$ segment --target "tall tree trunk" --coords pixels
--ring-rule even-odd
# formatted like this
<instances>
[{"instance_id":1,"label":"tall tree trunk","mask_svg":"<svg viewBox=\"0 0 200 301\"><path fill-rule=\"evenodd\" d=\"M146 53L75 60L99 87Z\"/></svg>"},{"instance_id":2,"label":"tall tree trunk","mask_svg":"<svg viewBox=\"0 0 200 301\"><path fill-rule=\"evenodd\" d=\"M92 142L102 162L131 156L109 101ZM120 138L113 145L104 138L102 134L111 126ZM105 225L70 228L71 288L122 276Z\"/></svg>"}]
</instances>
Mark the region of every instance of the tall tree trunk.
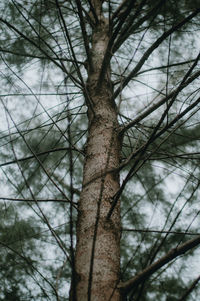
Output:
<instances>
[{"instance_id":1,"label":"tall tree trunk","mask_svg":"<svg viewBox=\"0 0 200 301\"><path fill-rule=\"evenodd\" d=\"M110 75L110 70L107 70L106 76L102 81L100 86L97 90L97 79L98 79L109 36L108 21L99 14L98 7L96 6L99 22L93 32L91 57L93 67L88 69L87 91L90 105L88 103L88 114L89 122L88 137L83 177L83 186L79 204L79 212L77 226L77 240L75 261L75 265L77 277L76 284L76 300L81 301L100 301L105 300L120 301L120 293L116 286L119 280L120 268L120 208L119 203L109 221L105 220L111 205L112 197L119 188L119 176L117 172L109 173L105 175L105 171L111 168L115 168L119 165L119 161L121 148L117 132L118 125L117 116L117 110L112 99L113 91ZM90 107L91 103L93 108L93 113Z\"/></svg>"}]
</instances>

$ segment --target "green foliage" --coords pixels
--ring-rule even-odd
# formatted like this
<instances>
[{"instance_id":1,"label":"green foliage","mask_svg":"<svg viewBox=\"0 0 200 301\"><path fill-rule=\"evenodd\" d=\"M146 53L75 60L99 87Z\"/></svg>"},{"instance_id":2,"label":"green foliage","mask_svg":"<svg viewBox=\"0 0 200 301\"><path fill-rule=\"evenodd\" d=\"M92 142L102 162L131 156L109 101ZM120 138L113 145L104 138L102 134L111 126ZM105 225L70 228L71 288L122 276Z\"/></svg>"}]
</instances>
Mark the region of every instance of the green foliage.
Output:
<instances>
[{"instance_id":1,"label":"green foliage","mask_svg":"<svg viewBox=\"0 0 200 301\"><path fill-rule=\"evenodd\" d=\"M81 80L87 81L84 41L80 28L80 23L74 1L59 1L63 16L66 21L70 36L69 40L55 1L30 1L20 0L1 3L4 19L9 25L0 20L1 31L0 44L2 71L2 108L6 116L2 124L7 124L6 130L1 132L0 142L2 177L2 193L14 200L1 200L0 213L0 275L0 301L45 300L68 300L71 271L70 261L75 243L76 220L77 214L76 206L80 194L88 125L84 96L88 95L81 85ZM157 111L125 132L123 143L121 163L128 162L121 170L121 179L122 183L131 168L136 165L121 198L122 233L121 244L121 280L127 280L188 238L184 233L192 230L198 232L197 218L199 213L198 198L199 174L199 114L192 116L187 124L188 114L171 127L167 127L174 118L197 97L199 83L195 82L192 87L179 94L160 125L156 128L164 110ZM135 118L136 113L140 114L140 108L148 107L152 99L156 101L178 87L193 62L164 68L163 66L194 59L196 54L195 43L196 30L200 28L198 15L180 29L175 32L163 42L139 72L135 74L129 84L116 100L119 105L119 121L121 126ZM160 36L199 7L200 1L163 1L155 10L155 0L134 1L134 6L117 35L111 66L114 89L121 86L124 78L135 67L146 50ZM178 300L191 281L184 281L191 258L195 253L191 252L181 261L177 260L166 269L160 270L130 293L128 300L146 301L155 300L173 301ZM90 41L92 29L90 25L93 21L85 12L89 11L89 1L82 1L88 41ZM112 13L120 3L114 1L104 1L104 10L107 15L109 2ZM114 24L114 30L125 15L123 10ZM68 42L71 41L77 61L76 63ZM166 126L166 131L155 139L156 135ZM144 22L140 22L147 14L151 14ZM146 72L156 66L163 67ZM74 207L70 206L69 200L73 201ZM194 71L200 70L197 64ZM140 9L141 2L146 4ZM193 299L189 296L188 301Z\"/></svg>"}]
</instances>

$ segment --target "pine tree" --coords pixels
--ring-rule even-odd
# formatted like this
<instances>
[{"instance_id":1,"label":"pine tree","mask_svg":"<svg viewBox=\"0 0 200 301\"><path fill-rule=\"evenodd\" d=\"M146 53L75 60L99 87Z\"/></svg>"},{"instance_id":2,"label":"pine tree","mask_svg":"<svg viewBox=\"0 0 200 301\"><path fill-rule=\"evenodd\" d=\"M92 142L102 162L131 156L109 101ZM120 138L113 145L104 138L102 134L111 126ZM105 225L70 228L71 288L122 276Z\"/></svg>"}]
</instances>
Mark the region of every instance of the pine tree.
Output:
<instances>
[{"instance_id":1,"label":"pine tree","mask_svg":"<svg viewBox=\"0 0 200 301\"><path fill-rule=\"evenodd\" d=\"M62 300L93 301L108 300L112 301L127 300L192 300L200 277L190 263L196 256L196 248L200 242L198 231L198 217L199 159L198 144L199 136L199 58L197 37L199 30L199 1L163 1L141 0L107 1L97 0L79 1L41 1L12 0L1 3L2 13L0 23L2 33L0 46L1 56L1 102L3 126L1 133L2 181L1 210L2 214L0 244L2 248L1 276L3 289L0 294L0 300Z\"/></svg>"}]
</instances>

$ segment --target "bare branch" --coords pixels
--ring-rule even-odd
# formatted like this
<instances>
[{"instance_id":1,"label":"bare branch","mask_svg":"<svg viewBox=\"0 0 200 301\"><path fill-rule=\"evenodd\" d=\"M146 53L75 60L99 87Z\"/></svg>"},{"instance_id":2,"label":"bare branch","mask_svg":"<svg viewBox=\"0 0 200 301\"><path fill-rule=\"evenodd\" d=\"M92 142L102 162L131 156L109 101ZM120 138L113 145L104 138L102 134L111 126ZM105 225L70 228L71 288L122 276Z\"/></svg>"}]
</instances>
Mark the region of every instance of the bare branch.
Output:
<instances>
[{"instance_id":1,"label":"bare branch","mask_svg":"<svg viewBox=\"0 0 200 301\"><path fill-rule=\"evenodd\" d=\"M143 70L137 73L137 77L138 76L142 74L156 70L160 70L173 67L179 66L191 63L192 63L197 59L191 59L193 60L184 61L177 63L173 63L161 66L149 68L150 69Z\"/></svg>"},{"instance_id":2,"label":"bare branch","mask_svg":"<svg viewBox=\"0 0 200 301\"><path fill-rule=\"evenodd\" d=\"M114 93L113 99L115 99L122 91L127 85L130 81L138 72L141 69L145 62L157 47L169 36L174 32L180 28L188 22L197 15L200 11L200 9L199 8L194 11L194 12L177 24L161 35L144 54L138 63L135 67L125 79L123 79L120 85L120 86Z\"/></svg>"},{"instance_id":3,"label":"bare branch","mask_svg":"<svg viewBox=\"0 0 200 301\"><path fill-rule=\"evenodd\" d=\"M13 119L12 116L8 110L6 106L3 101L2 99L1 101L2 103L5 109L5 110L11 119L16 128L17 131L22 138L24 142L28 148L29 150L33 155L36 159L43 170L49 179L54 185L63 196L66 200L70 200L68 198L63 191L55 182L49 174L47 169L46 169L41 161L33 150L30 146L26 140L24 136L19 129L17 125ZM17 157L16 160L18 163Z\"/></svg>"},{"instance_id":4,"label":"bare branch","mask_svg":"<svg viewBox=\"0 0 200 301\"><path fill-rule=\"evenodd\" d=\"M113 53L115 53L120 47L128 38L134 31L135 30L136 30L146 21L155 17L157 12L160 7L164 4L165 0L161 0L145 15L134 24L133 21L137 16L137 15L141 13L141 9L142 9L146 2L146 0L143 0L139 5L134 15L135 16L129 17L129 18L128 22L125 25L120 34L118 39L113 46Z\"/></svg>"},{"instance_id":5,"label":"bare branch","mask_svg":"<svg viewBox=\"0 0 200 301\"><path fill-rule=\"evenodd\" d=\"M152 155L155 151L159 149L161 145L165 142L172 133L171 133L165 138L164 138L154 151L149 153L145 159L141 162L141 159L144 152L147 151L149 145L164 133L171 127L191 110L198 105L200 101L199 97L194 103L186 108L183 112L179 114L168 124L155 135L151 135L151 136L146 143L137 150L132 153L124 163L122 163L120 168L122 168L128 164L134 157L137 157L133 165L126 176L117 192L113 197L113 201L110 209L107 215L107 219L110 219L111 216L123 191L125 187L128 182L133 176L144 164ZM198 107L195 112L192 115L197 112L199 109ZM171 132L175 132L176 128L175 129ZM178 127L180 126L179 124Z\"/></svg>"},{"instance_id":6,"label":"bare branch","mask_svg":"<svg viewBox=\"0 0 200 301\"><path fill-rule=\"evenodd\" d=\"M98 24L99 20L98 19L98 15L97 17L96 11L91 1L92 0L88 0L88 2L90 6L90 10L95 20L96 24Z\"/></svg>"},{"instance_id":7,"label":"bare branch","mask_svg":"<svg viewBox=\"0 0 200 301\"><path fill-rule=\"evenodd\" d=\"M0 52L11 54L13 55L25 57L39 59L44 60L48 60L52 61L53 60L70 62L74 63L74 60L72 59L65 58L57 56L55 57L50 57L50 58L46 56L41 56L28 53L22 53L16 52L12 50L7 49L0 47ZM85 66L85 63L81 61L77 61L78 63L79 64Z\"/></svg>"},{"instance_id":8,"label":"bare branch","mask_svg":"<svg viewBox=\"0 0 200 301\"><path fill-rule=\"evenodd\" d=\"M123 294L128 294L135 286L140 284L142 282L147 279L154 273L159 269L163 267L166 264L170 262L174 259L184 254L190 250L194 248L200 244L200 236L197 237L188 241L187 242L180 245L176 248L170 250L169 252L154 263L149 266L132 278L125 282L121 282L118 286L118 288L122 290Z\"/></svg>"},{"instance_id":9,"label":"bare branch","mask_svg":"<svg viewBox=\"0 0 200 301\"><path fill-rule=\"evenodd\" d=\"M43 280L49 284L49 285L53 290L55 294L56 298L57 301L59 300L59 298L57 292L55 288L52 284L48 279L49 278L44 277L42 273L35 267L31 261L31 259L27 257L23 256L23 254L19 252L7 244L3 243L5 242L0 241L0 245L5 248L7 249L18 256L20 258L25 261L27 265L31 266L32 269L38 273Z\"/></svg>"},{"instance_id":10,"label":"bare branch","mask_svg":"<svg viewBox=\"0 0 200 301\"><path fill-rule=\"evenodd\" d=\"M77 149L73 149L73 147L64 147L62 148L58 148L52 149L38 153L36 153L36 156L41 156L46 154L53 153L59 151L66 151L66 153L69 149L72 150L76 150L77 152ZM18 161L14 160L0 164L0 168L1 167L13 164L18 164L16 163L21 162L35 158L35 155L33 155L26 157L17 159L17 160ZM83 154L82 151L81 153Z\"/></svg>"},{"instance_id":11,"label":"bare branch","mask_svg":"<svg viewBox=\"0 0 200 301\"><path fill-rule=\"evenodd\" d=\"M38 203L42 202L46 203L47 202L56 202L63 203L67 203L71 202L69 200L61 199L36 199L38 198L34 199L20 198L3 197L0 197L0 200L5 201L9 200L7 201L22 202L40 202ZM75 202L73 202L73 205L77 205L77 203Z\"/></svg>"},{"instance_id":12,"label":"bare branch","mask_svg":"<svg viewBox=\"0 0 200 301\"><path fill-rule=\"evenodd\" d=\"M122 12L123 8L127 5L130 0L123 0L116 10L113 14L111 18L112 23L114 20L115 19L119 18L119 16Z\"/></svg>"},{"instance_id":13,"label":"bare branch","mask_svg":"<svg viewBox=\"0 0 200 301\"><path fill-rule=\"evenodd\" d=\"M186 299L189 295L194 289L196 285L197 285L200 280L200 276L198 276L193 282L191 285L180 299L177 300L180 301L185 301Z\"/></svg>"},{"instance_id":14,"label":"bare branch","mask_svg":"<svg viewBox=\"0 0 200 301\"><path fill-rule=\"evenodd\" d=\"M64 30L64 32L67 38L67 40L69 44L70 50L72 54L73 59L75 63L74 63L77 73L82 85L82 87L84 87L84 83L81 72L80 73L80 69L78 65L78 64L74 50L71 40L68 30L67 25L63 16L60 6L58 2L58 0L56 0L56 5L58 12L58 14L61 20L61 24L63 24Z\"/></svg>"},{"instance_id":15,"label":"bare branch","mask_svg":"<svg viewBox=\"0 0 200 301\"><path fill-rule=\"evenodd\" d=\"M185 231L186 232L176 231L169 231L161 230L145 229L140 229L126 228L122 228L122 231L127 232L133 232L146 233L150 233L165 234L182 235L183 235L200 236L200 233L189 232Z\"/></svg>"},{"instance_id":16,"label":"bare branch","mask_svg":"<svg viewBox=\"0 0 200 301\"><path fill-rule=\"evenodd\" d=\"M57 66L62 70L64 71L66 70L63 70L63 66L62 66L55 60L51 57L50 57L48 53L37 45L34 41L35 40L33 40L26 36L13 25L8 22L2 18L0 16L0 21L6 25L8 27L26 40L36 48L40 50L45 56L46 57L50 60Z\"/></svg>"},{"instance_id":17,"label":"bare branch","mask_svg":"<svg viewBox=\"0 0 200 301\"><path fill-rule=\"evenodd\" d=\"M80 19L80 23L82 32L82 36L84 41L85 51L86 51L87 59L89 67L92 70L93 69L91 57L90 52L89 43L87 34L85 26L85 24L82 12L82 6L80 0L76 0L76 2L78 9L78 14Z\"/></svg>"},{"instance_id":18,"label":"bare branch","mask_svg":"<svg viewBox=\"0 0 200 301\"><path fill-rule=\"evenodd\" d=\"M110 38L107 46L102 64L100 74L98 79L97 86L99 87L106 72L108 66L110 62L110 60L112 56L112 52L111 50L113 46L115 40L118 34L126 19L129 15L130 11L134 4L135 0L131 1L123 13L119 23L118 23L117 27Z\"/></svg>"},{"instance_id":19,"label":"bare branch","mask_svg":"<svg viewBox=\"0 0 200 301\"><path fill-rule=\"evenodd\" d=\"M178 95L178 93L179 93L193 81L200 76L200 71L197 71L187 80L175 90L173 91L164 98L159 101L155 104L146 109L146 110L133 120L129 123L124 125L120 131L121 136L126 130L127 130L132 127L139 122L149 115L162 105L167 102L170 98L174 97L174 95Z\"/></svg>"}]
</instances>

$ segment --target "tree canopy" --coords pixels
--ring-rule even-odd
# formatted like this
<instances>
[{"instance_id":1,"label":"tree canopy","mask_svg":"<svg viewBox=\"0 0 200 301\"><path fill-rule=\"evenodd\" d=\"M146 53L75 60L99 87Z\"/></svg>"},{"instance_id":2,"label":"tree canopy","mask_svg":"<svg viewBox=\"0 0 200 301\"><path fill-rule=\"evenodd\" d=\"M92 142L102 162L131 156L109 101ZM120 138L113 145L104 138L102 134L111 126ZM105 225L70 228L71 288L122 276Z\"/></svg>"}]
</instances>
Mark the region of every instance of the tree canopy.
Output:
<instances>
[{"instance_id":1,"label":"tree canopy","mask_svg":"<svg viewBox=\"0 0 200 301\"><path fill-rule=\"evenodd\" d=\"M199 225L199 141L200 137L199 114L199 59L200 1L128 0L119 1L105 0L66 1L58 0L10 0L1 2L0 30L1 91L0 96L1 113L0 144L1 161L0 226L0 276L0 301L43 300L78 300L79 266L77 262L81 256L90 259L90 264L87 268L87 301L94 300L93 289L97 286L95 278L96 252L100 239L98 235L105 228L106 233L112 232L120 246L120 269L109 301L118 300L114 292L119 289L122 300L148 301L153 299L166 301L197 300L199 275L198 258L200 238ZM95 211L90 253L77 246L82 235L90 245L90 230L81 227L84 218L90 220L89 213ZM111 252L108 246L101 246L105 253ZM106 136L109 129L110 140ZM101 157L106 152L106 160ZM97 141L92 144L93 136Z\"/></svg>"}]
</instances>

